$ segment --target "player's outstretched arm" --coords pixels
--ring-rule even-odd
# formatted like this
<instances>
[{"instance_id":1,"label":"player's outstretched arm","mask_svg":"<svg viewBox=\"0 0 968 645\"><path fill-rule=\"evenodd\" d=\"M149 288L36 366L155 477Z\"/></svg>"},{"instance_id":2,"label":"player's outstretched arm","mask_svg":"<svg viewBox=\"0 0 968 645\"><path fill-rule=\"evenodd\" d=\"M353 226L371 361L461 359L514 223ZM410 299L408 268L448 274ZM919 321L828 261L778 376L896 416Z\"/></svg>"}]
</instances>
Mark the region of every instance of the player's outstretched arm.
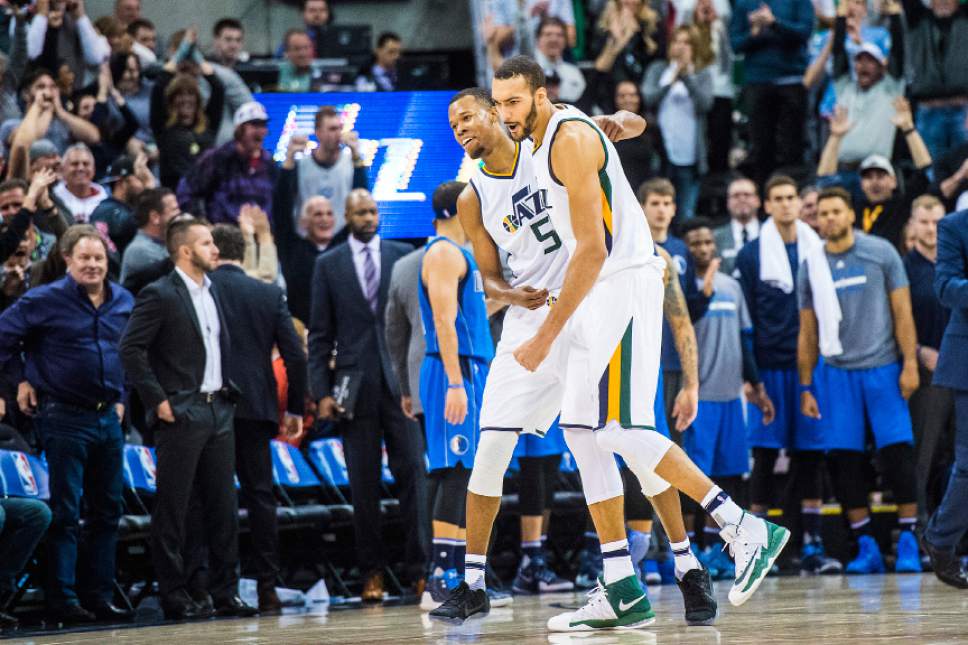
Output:
<instances>
[{"instance_id":1,"label":"player's outstretched arm","mask_svg":"<svg viewBox=\"0 0 968 645\"><path fill-rule=\"evenodd\" d=\"M560 332L597 280L607 256L602 206L601 188L598 175L605 162L605 152L598 133L586 123L578 120L561 124L550 151L552 171L567 191L573 232L577 244L568 265L562 288L557 301L537 333L550 343Z\"/></svg>"},{"instance_id":2,"label":"player's outstretched arm","mask_svg":"<svg viewBox=\"0 0 968 645\"><path fill-rule=\"evenodd\" d=\"M639 137L645 130L647 126L646 120L640 115L624 110L620 110L611 115L602 115L593 117L593 121L606 135L613 142Z\"/></svg>"},{"instance_id":3,"label":"player's outstretched arm","mask_svg":"<svg viewBox=\"0 0 968 645\"><path fill-rule=\"evenodd\" d=\"M819 349L818 322L814 310L810 308L800 309L800 325L798 339L797 364L801 389L801 413L808 417L819 419L820 413L818 405L811 391L805 388L812 385L813 373L818 361Z\"/></svg>"},{"instance_id":4,"label":"player's outstretched arm","mask_svg":"<svg viewBox=\"0 0 968 645\"><path fill-rule=\"evenodd\" d=\"M446 243L437 243L430 247L424 257L421 277L426 287L437 335L439 353L448 381L448 390L446 394L444 415L446 420L452 424L462 423L467 411L467 399L463 386L463 377L460 366L456 321L458 310L458 290L460 281L466 273L467 267L463 255L454 245Z\"/></svg>"},{"instance_id":5,"label":"player's outstretched arm","mask_svg":"<svg viewBox=\"0 0 968 645\"><path fill-rule=\"evenodd\" d=\"M480 201L473 187L469 184L463 190L458 199L458 216L465 232L472 244L475 259L482 276L486 296L493 301L534 309L544 304L548 296L546 288L540 290L529 287L515 288L508 284L504 278L497 246L483 225Z\"/></svg>"}]
</instances>

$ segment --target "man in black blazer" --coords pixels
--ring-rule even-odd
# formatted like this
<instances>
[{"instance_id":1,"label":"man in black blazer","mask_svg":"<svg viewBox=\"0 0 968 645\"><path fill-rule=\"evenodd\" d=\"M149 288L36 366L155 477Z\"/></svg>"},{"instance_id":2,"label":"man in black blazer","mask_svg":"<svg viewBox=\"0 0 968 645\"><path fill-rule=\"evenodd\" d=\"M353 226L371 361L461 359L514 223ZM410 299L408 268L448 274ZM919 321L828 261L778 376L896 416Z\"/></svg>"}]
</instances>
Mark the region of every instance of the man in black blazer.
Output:
<instances>
[{"instance_id":1,"label":"man in black blazer","mask_svg":"<svg viewBox=\"0 0 968 645\"><path fill-rule=\"evenodd\" d=\"M247 276L242 267L245 250L245 240L238 226L220 224L212 232L219 253L218 268L210 277L218 293L224 314L231 323L231 357L230 378L240 389L242 395L235 411L235 456L242 505L248 508L254 567L258 584L259 611L263 613L278 612L282 607L275 591L279 568L276 511L270 442L279 432L279 407L272 363L273 347L277 346L285 364L288 383L288 396L285 419L286 434L295 438L301 434L305 400L307 357L294 327L283 291L278 287ZM242 206L242 213L258 206Z\"/></svg>"},{"instance_id":2,"label":"man in black blazer","mask_svg":"<svg viewBox=\"0 0 968 645\"><path fill-rule=\"evenodd\" d=\"M231 384L229 362L231 350L227 321L205 273L212 270L218 254L208 226L199 220L188 218L173 221L167 229L166 244L176 269L141 291L121 343L121 358L130 383L136 388L146 408L149 423L156 423L157 493L152 518L152 557L160 588L165 616L172 619L197 618L210 615L210 604L219 615L251 615L257 611L238 598L238 517L234 475L233 412L238 390ZM186 516L194 489L198 491L204 510L204 530L210 565L208 591L190 588L185 553Z\"/></svg>"},{"instance_id":3,"label":"man in black blazer","mask_svg":"<svg viewBox=\"0 0 968 645\"><path fill-rule=\"evenodd\" d=\"M338 412L332 393L335 378L354 373L361 383L351 420L339 421L354 506L354 525L360 568L366 575L362 599L379 602L383 597L382 570L385 563L380 532L381 440L386 442L390 468L396 480L404 525L407 529L406 563L414 581L422 579L429 549L423 437L418 426L404 416L399 405L400 393L384 338L384 315L393 264L413 249L403 244L381 239L377 234L379 219L377 204L367 190L355 189L347 199L345 213L350 235L348 242L318 257L313 274L309 345L309 377L314 398L319 401L319 418L332 419ZM329 368L335 351L335 372Z\"/></svg>"}]
</instances>

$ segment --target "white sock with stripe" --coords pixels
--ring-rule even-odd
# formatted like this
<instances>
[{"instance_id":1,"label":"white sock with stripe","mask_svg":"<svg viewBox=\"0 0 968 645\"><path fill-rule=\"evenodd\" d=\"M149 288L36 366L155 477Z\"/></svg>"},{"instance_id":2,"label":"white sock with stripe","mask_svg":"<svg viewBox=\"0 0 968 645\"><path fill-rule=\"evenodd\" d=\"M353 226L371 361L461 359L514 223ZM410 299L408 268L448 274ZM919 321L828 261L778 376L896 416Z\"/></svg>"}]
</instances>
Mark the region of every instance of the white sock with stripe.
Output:
<instances>
[{"instance_id":1,"label":"white sock with stripe","mask_svg":"<svg viewBox=\"0 0 968 645\"><path fill-rule=\"evenodd\" d=\"M605 584L608 585L628 577L636 574L630 556L627 539L602 544L601 548L603 560L603 575Z\"/></svg>"},{"instance_id":2,"label":"white sock with stripe","mask_svg":"<svg viewBox=\"0 0 968 645\"><path fill-rule=\"evenodd\" d=\"M465 556L465 561L464 582L472 589L486 589L485 578L486 555L480 555L468 553Z\"/></svg>"}]
</instances>

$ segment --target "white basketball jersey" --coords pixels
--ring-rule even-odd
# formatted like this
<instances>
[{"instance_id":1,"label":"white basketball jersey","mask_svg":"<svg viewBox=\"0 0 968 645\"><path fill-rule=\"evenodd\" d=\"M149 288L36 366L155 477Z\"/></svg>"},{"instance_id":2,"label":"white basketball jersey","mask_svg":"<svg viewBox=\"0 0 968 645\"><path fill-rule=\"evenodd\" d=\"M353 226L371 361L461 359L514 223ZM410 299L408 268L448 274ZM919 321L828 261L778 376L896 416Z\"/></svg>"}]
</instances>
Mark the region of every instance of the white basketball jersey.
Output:
<instances>
[{"instance_id":1,"label":"white basketball jersey","mask_svg":"<svg viewBox=\"0 0 968 645\"><path fill-rule=\"evenodd\" d=\"M648 264L655 253L652 237L640 205L625 175L618 155L612 143L587 115L573 106L564 106L556 109L548 124L542 144L532 152L534 169L538 185L547 190L547 199L553 225L558 234L573 248L574 237L567 191L554 174L549 152L554 143L556 133L562 123L578 120L587 123L598 134L605 151L605 164L598 176L601 192L602 214L607 249L609 253L598 279L603 279L623 269Z\"/></svg>"},{"instance_id":2,"label":"white basketball jersey","mask_svg":"<svg viewBox=\"0 0 968 645\"><path fill-rule=\"evenodd\" d=\"M484 226L498 247L508 254L508 265L512 273L509 283L513 287L526 286L553 291L561 290L568 261L570 244L555 230L547 199L547 190L536 181L532 157L532 144L529 139L516 144L514 166L510 174L497 174L489 171L483 163L479 165L469 183L475 191L480 202Z\"/></svg>"}]
</instances>

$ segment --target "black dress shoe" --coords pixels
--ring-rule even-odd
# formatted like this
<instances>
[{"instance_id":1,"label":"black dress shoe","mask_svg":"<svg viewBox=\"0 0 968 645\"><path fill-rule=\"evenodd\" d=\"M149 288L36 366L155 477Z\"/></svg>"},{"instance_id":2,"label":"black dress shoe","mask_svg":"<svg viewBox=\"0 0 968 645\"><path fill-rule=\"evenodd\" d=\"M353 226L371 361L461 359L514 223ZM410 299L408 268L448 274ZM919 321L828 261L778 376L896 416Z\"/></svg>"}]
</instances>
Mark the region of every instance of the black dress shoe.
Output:
<instances>
[{"instance_id":1,"label":"black dress shoe","mask_svg":"<svg viewBox=\"0 0 968 645\"><path fill-rule=\"evenodd\" d=\"M264 615L271 614L280 614L283 606L274 588L259 589L258 596L258 605L259 613Z\"/></svg>"},{"instance_id":2,"label":"black dress shoe","mask_svg":"<svg viewBox=\"0 0 968 645\"><path fill-rule=\"evenodd\" d=\"M98 621L108 621L119 622L132 620L135 616L134 610L123 609L116 606L109 602L101 601L87 605L86 608L97 617Z\"/></svg>"},{"instance_id":3,"label":"black dress shoe","mask_svg":"<svg viewBox=\"0 0 968 645\"><path fill-rule=\"evenodd\" d=\"M257 608L247 605L239 596L236 595L220 599L215 602L215 611L217 616L251 617L258 615L259 611Z\"/></svg>"},{"instance_id":4,"label":"black dress shoe","mask_svg":"<svg viewBox=\"0 0 968 645\"><path fill-rule=\"evenodd\" d=\"M923 550L929 557L936 576L939 580L957 588L968 589L968 575L963 566L960 559L953 550L940 549L931 544L925 537L922 531L920 536L920 543Z\"/></svg>"},{"instance_id":5,"label":"black dress shoe","mask_svg":"<svg viewBox=\"0 0 968 645\"><path fill-rule=\"evenodd\" d=\"M215 614L215 610L212 598L206 591L200 589L196 589L188 592L191 599L198 607L200 612L200 618L212 618Z\"/></svg>"},{"instance_id":6,"label":"black dress shoe","mask_svg":"<svg viewBox=\"0 0 968 645\"><path fill-rule=\"evenodd\" d=\"M208 617L203 611L184 590L181 590L162 598L161 603L165 618L169 620L195 620Z\"/></svg>"},{"instance_id":7,"label":"black dress shoe","mask_svg":"<svg viewBox=\"0 0 968 645\"><path fill-rule=\"evenodd\" d=\"M96 622L97 618L94 614L88 611L81 606L71 604L53 612L51 616L54 622L65 625L71 625L84 624Z\"/></svg>"}]
</instances>

